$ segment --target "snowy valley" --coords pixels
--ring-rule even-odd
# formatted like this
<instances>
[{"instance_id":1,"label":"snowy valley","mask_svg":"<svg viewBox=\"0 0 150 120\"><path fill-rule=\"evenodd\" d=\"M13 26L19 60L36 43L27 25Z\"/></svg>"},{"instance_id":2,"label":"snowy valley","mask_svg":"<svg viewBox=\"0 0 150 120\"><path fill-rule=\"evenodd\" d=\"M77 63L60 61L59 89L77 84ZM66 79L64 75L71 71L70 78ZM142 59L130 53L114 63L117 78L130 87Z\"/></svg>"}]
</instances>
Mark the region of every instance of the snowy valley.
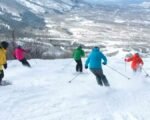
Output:
<instances>
[{"instance_id":1,"label":"snowy valley","mask_svg":"<svg viewBox=\"0 0 150 120\"><path fill-rule=\"evenodd\" d=\"M145 56L149 56L150 22L150 17L149 2L146 0L144 1L140 0L133 2L126 1L125 3L121 0L117 0L117 2L109 2L109 5L107 0L102 3L95 0L94 4L87 0L81 0L83 1L75 0L44 0L44 2L40 0L9 0L11 1L4 0L0 0L0 17L1 22L0 29L1 33L0 35L3 40L8 40L12 41L12 31L15 31L15 36L16 42L21 41L25 44L31 44L32 41L34 45L40 47L42 43L42 47L45 49L41 52L45 53L40 57L44 58L51 55L48 51L58 51L61 55L54 55L58 58L66 57L70 56L70 52L79 44L82 44L88 53L89 51L95 44L101 47L109 55L113 55L116 53L118 53L120 48L135 50L142 53ZM108 51L113 48L112 52Z\"/></svg>"}]
</instances>

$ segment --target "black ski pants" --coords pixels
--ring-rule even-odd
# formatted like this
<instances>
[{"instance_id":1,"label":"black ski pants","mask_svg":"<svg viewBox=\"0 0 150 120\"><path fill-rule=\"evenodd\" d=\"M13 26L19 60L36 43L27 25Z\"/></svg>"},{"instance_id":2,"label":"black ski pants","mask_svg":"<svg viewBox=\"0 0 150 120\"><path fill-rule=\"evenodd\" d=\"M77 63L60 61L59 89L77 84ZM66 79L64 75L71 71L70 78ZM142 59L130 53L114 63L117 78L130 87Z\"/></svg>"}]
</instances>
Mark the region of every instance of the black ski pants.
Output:
<instances>
[{"instance_id":1,"label":"black ski pants","mask_svg":"<svg viewBox=\"0 0 150 120\"><path fill-rule=\"evenodd\" d=\"M77 71L82 72L83 71L82 60L81 59L79 60L75 60L77 64L76 65L76 71L79 72Z\"/></svg>"},{"instance_id":2,"label":"black ski pants","mask_svg":"<svg viewBox=\"0 0 150 120\"><path fill-rule=\"evenodd\" d=\"M31 67L27 60L25 58L19 61L25 66L30 67Z\"/></svg>"},{"instance_id":3,"label":"black ski pants","mask_svg":"<svg viewBox=\"0 0 150 120\"><path fill-rule=\"evenodd\" d=\"M4 76L4 71L2 70L0 70L0 85L2 81L2 80Z\"/></svg>"},{"instance_id":4,"label":"black ski pants","mask_svg":"<svg viewBox=\"0 0 150 120\"><path fill-rule=\"evenodd\" d=\"M101 69L90 69L92 73L96 76L97 83L101 86L105 85L106 86L110 86L106 77L103 73L103 70Z\"/></svg>"}]
</instances>

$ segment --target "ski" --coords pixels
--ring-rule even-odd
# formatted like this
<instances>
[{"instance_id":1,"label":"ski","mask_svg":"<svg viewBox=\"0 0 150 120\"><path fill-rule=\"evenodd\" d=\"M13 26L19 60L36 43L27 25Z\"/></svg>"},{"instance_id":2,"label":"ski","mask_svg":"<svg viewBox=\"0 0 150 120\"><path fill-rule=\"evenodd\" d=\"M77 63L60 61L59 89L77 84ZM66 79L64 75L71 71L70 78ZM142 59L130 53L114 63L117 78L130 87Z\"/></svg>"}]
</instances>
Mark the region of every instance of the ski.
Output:
<instances>
[{"instance_id":1,"label":"ski","mask_svg":"<svg viewBox=\"0 0 150 120\"><path fill-rule=\"evenodd\" d=\"M13 84L9 81L2 81L0 85L0 86L4 86L11 85Z\"/></svg>"}]
</instances>

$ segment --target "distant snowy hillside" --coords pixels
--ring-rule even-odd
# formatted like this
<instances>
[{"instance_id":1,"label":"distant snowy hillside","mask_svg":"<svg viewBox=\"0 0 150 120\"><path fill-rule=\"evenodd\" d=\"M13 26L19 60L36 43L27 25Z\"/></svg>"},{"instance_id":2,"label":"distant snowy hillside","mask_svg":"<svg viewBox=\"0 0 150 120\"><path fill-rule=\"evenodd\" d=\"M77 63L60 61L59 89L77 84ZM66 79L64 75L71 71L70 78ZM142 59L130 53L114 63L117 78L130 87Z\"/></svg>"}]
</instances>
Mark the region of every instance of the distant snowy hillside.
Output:
<instances>
[{"instance_id":1,"label":"distant snowy hillside","mask_svg":"<svg viewBox=\"0 0 150 120\"><path fill-rule=\"evenodd\" d=\"M10 32L13 30L17 31L17 35L20 36L29 36L37 34L43 32L42 30L45 30L47 25L46 24L45 16L50 16L54 17L58 15L63 15L61 14L67 13L73 9L83 4L76 0L43 0L45 1L37 0L1 0L0 3L0 26L1 36L9 34L11 34Z\"/></svg>"},{"instance_id":2,"label":"distant snowy hillside","mask_svg":"<svg viewBox=\"0 0 150 120\"><path fill-rule=\"evenodd\" d=\"M114 54L118 53L118 48L133 49L149 55L150 23L150 15L149 4L148 0L137 0L133 1L129 0L103 0L105 1L97 0L40 0L0 0L0 36L2 40L9 40L10 43L16 37L16 42L23 41L23 43L31 45L30 42L38 44L38 48L40 45L40 51L42 48L44 54L49 52L46 45L49 44L54 48L61 51L72 51L77 45L81 44L88 50L96 44L100 46L104 50L108 50L107 48L111 47L114 48L113 53ZM14 37L12 38L12 29L14 32ZM123 6L119 4L122 2ZM144 5L146 7L140 7ZM35 48L36 44L33 48ZM127 5L125 4L130 3Z\"/></svg>"},{"instance_id":3,"label":"distant snowy hillside","mask_svg":"<svg viewBox=\"0 0 150 120\"><path fill-rule=\"evenodd\" d=\"M83 17L82 12L91 11L93 11L94 6L94 2L95 3L100 6L94 10L100 9L99 10L98 12L102 12L103 15L107 14L107 13L103 13L103 11L109 12L110 11L114 12L118 10L122 11L120 6L117 9L117 4L118 2L123 4L125 2L131 3L129 4L135 3L135 4L140 2L140 0L137 0L133 2L129 1L121 0L116 1L110 0L101 1L95 0L96 1L82 0L8 0L1 0L0 3L0 29L3 33L7 30L19 29L19 32L23 31L27 32L32 29L37 29L42 30L47 28L47 16L49 19L49 23L52 23L57 21L57 19L56 19L58 15L63 15L63 18L66 19L66 15L70 14L70 16L75 14L78 18ZM106 2L110 3L109 6L101 3L105 3ZM148 7L147 2L146 3L140 4ZM54 23L59 26L60 22L58 20L58 23ZM112 14L108 13L109 16ZM104 17L106 20L107 22L107 18ZM111 3L115 3L113 4L111 6ZM100 17L104 18L101 16L100 16Z\"/></svg>"},{"instance_id":4,"label":"distant snowy hillside","mask_svg":"<svg viewBox=\"0 0 150 120\"><path fill-rule=\"evenodd\" d=\"M62 14L66 12L71 10L78 5L78 1L70 0L43 0L45 1L37 0L8 0L10 1L5 0L1 0L0 3L0 23L1 21L0 27L1 31L8 30L17 29L23 29L28 27L28 28L32 29L36 28L43 29L45 28L45 20L44 15ZM5 26L9 26L9 28L7 27Z\"/></svg>"},{"instance_id":5,"label":"distant snowy hillside","mask_svg":"<svg viewBox=\"0 0 150 120\"><path fill-rule=\"evenodd\" d=\"M1 11L0 17L0 21L4 24L8 25L10 29L10 30L15 29L22 29L26 27L31 27L31 28L36 26L38 29L38 27L42 27L44 24L44 19L41 17L35 14L26 7L25 7L23 3L20 3L14 0L6 1L8 0L1 0L0 3L0 13ZM0 28L2 29L1 26Z\"/></svg>"},{"instance_id":6,"label":"distant snowy hillside","mask_svg":"<svg viewBox=\"0 0 150 120\"><path fill-rule=\"evenodd\" d=\"M73 0L56 0L58 1L54 0L43 0L45 1L37 0L15 0L17 1L21 4L28 8L32 11L36 13L40 13L44 12L43 13L47 12L51 12L55 13L53 12L63 13L65 11L69 10L74 6L75 6L74 2L71 1Z\"/></svg>"}]
</instances>

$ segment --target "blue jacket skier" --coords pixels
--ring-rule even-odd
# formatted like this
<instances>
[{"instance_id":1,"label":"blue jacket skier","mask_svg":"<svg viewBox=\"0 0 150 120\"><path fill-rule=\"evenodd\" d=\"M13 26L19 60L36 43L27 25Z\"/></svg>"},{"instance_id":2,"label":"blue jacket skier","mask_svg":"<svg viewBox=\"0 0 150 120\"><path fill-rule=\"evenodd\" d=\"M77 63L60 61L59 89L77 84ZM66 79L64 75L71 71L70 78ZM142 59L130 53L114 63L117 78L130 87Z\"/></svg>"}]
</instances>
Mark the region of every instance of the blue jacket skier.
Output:
<instances>
[{"instance_id":1,"label":"blue jacket skier","mask_svg":"<svg viewBox=\"0 0 150 120\"><path fill-rule=\"evenodd\" d=\"M98 47L94 47L88 57L86 61L85 66L86 70L88 67L92 73L96 76L97 83L102 86L105 85L105 86L109 86L108 80L107 79L105 75L103 74L102 63L105 65L107 64L107 59L105 55L104 57L104 54L100 51ZM103 59L103 63L102 61Z\"/></svg>"}]
</instances>

